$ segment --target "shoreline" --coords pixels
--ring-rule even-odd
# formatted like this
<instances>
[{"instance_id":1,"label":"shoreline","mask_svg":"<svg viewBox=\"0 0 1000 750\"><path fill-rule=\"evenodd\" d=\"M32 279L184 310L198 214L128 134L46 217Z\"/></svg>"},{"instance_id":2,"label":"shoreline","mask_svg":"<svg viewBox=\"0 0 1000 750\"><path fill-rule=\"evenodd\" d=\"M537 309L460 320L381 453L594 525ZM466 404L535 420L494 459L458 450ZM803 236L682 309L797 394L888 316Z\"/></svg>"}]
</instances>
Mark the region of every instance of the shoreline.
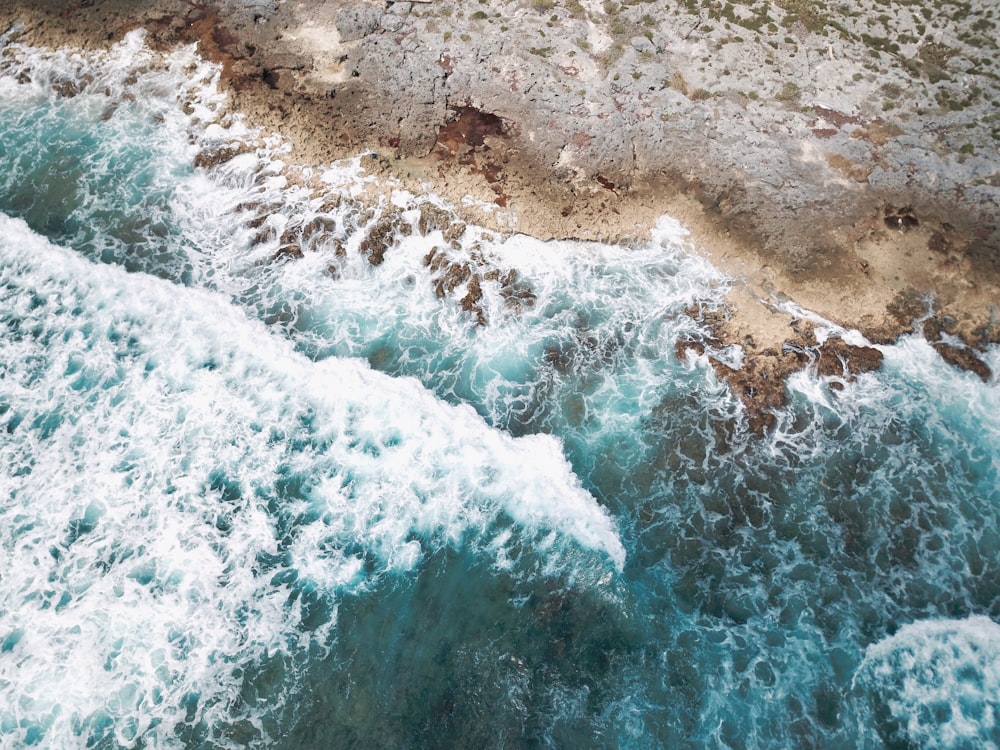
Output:
<instances>
[{"instance_id":1,"label":"shoreline","mask_svg":"<svg viewBox=\"0 0 1000 750\"><path fill-rule=\"evenodd\" d=\"M279 3L224 0L216 3L97 1L74 9L4 0L0 5L0 30L22 21L19 39L41 46L103 47L142 25L154 47L197 42L200 54L220 64L229 107L263 132L273 130L292 143L295 162L318 165L367 151L366 168L413 192L431 189L453 205L462 218L501 232L520 232L539 238L632 242L646 237L660 215L671 215L689 228L691 246L736 281L724 307L707 318L712 336L681 348L742 346L749 364L739 376L713 359L718 374L742 396L752 418L763 428L768 410L783 400L785 375L808 365L810 358L789 360L789 350L818 347L799 317L778 308L786 300L848 329L857 329L876 346L920 329L946 362L969 370L988 382L996 377L976 354L1000 339L1000 173L964 190L958 166L887 168L893 143L911 135L883 118L807 103L792 111L780 97L763 110L795 128L804 122L812 134L789 140L783 131L747 130L741 123L760 107L744 101L694 127L661 113L661 130L648 145L642 138L651 118L616 121L601 108L610 96L612 111L641 102L643 94L623 105L615 96L619 72L589 70L584 62L554 67L533 47L525 55L521 38L511 32L505 50L470 61L453 34L454 45L425 45L431 25L421 4L323 2L304 10ZM550 102L523 102L523 84L550 89L570 79L597 103L581 115ZM637 81L664 48L644 49L647 36L634 38L618 59ZM792 144L809 158L786 159L783 167L726 171L736 160L773 153ZM874 367L870 347L843 346L835 352L845 378ZM669 90L663 102L685 100L687 116L702 116L708 96ZM990 141L960 148L989 167L1000 138L1000 127ZM832 147L875 152L882 166L864 168ZM494 81L475 78L488 65L510 90L505 104ZM512 26L537 21L533 10L505 20ZM658 40L675 51L691 39ZM623 168L621 150L631 148L631 166ZM433 4L437 18L452 0ZM414 70L386 68L409 60ZM632 142L622 145L613 140L624 131Z\"/></svg>"}]
</instances>

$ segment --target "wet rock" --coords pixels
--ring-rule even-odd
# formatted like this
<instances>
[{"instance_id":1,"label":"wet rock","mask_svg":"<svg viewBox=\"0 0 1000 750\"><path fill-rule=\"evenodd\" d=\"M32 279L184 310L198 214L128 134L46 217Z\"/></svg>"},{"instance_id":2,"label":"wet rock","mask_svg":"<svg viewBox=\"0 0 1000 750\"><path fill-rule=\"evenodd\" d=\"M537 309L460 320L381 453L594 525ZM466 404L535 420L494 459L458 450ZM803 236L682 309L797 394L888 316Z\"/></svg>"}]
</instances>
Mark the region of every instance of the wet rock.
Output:
<instances>
[{"instance_id":1,"label":"wet rock","mask_svg":"<svg viewBox=\"0 0 1000 750\"><path fill-rule=\"evenodd\" d=\"M571 348L565 344L555 344L547 347L544 354L544 359L546 363L552 366L559 373L564 375L570 372L574 359Z\"/></svg>"},{"instance_id":2,"label":"wet rock","mask_svg":"<svg viewBox=\"0 0 1000 750\"><path fill-rule=\"evenodd\" d=\"M952 317L945 315L934 315L923 321L922 326L923 335L927 341L932 343L940 341L943 333L954 334L957 330L957 321Z\"/></svg>"},{"instance_id":3,"label":"wet rock","mask_svg":"<svg viewBox=\"0 0 1000 750\"><path fill-rule=\"evenodd\" d=\"M816 371L818 376L842 376L850 382L859 374L876 370L881 367L884 358L881 351L872 347L850 345L838 337L831 337L817 348Z\"/></svg>"},{"instance_id":4,"label":"wet rock","mask_svg":"<svg viewBox=\"0 0 1000 750\"><path fill-rule=\"evenodd\" d=\"M747 412L749 429L760 436L773 426L776 420L774 411L787 404L786 380L789 375L803 369L810 360L803 350L792 350L778 351L769 347L746 361L741 369L736 370L713 357L710 361L718 377L728 383L735 394L742 401Z\"/></svg>"},{"instance_id":5,"label":"wet rock","mask_svg":"<svg viewBox=\"0 0 1000 750\"><path fill-rule=\"evenodd\" d=\"M475 308L479 308L477 303L482 299L481 277L478 274L472 275L467 285L467 293L460 302L464 310L471 311Z\"/></svg>"},{"instance_id":6,"label":"wet rock","mask_svg":"<svg viewBox=\"0 0 1000 750\"><path fill-rule=\"evenodd\" d=\"M451 224L448 228L443 231L442 235L445 241L450 243L454 243L458 241L464 233L466 229L466 224L462 222L456 222Z\"/></svg>"},{"instance_id":7,"label":"wet rock","mask_svg":"<svg viewBox=\"0 0 1000 750\"><path fill-rule=\"evenodd\" d=\"M814 325L807 320L797 319L789 323L796 335L787 339L780 350L771 347L758 351L745 351L742 368L736 369L718 359L713 354L731 342L725 340L724 333L729 311L728 307L711 308L693 304L686 309L688 316L706 325L706 330L697 336L679 339L675 345L675 357L685 359L690 351L699 356L708 353L710 362L718 378L727 383L746 408L749 429L756 434L762 434L772 427L775 421L774 411L787 404L786 378L814 363L819 377L841 377L850 383L859 374L877 369L882 366L883 354L876 348L848 344L838 337L830 337L820 345L816 339ZM830 386L841 389L841 382Z\"/></svg>"},{"instance_id":8,"label":"wet rock","mask_svg":"<svg viewBox=\"0 0 1000 750\"><path fill-rule=\"evenodd\" d=\"M255 152L259 144L242 141L237 141L218 146L207 147L195 155L193 164L195 168L211 169L230 161L240 155Z\"/></svg>"},{"instance_id":9,"label":"wet rock","mask_svg":"<svg viewBox=\"0 0 1000 750\"><path fill-rule=\"evenodd\" d=\"M878 320L873 316L868 315L863 317L859 325L859 329L866 339L875 344L884 345L889 345L895 342L903 333L910 333L914 330L912 325L906 326L901 325L893 319L893 322Z\"/></svg>"},{"instance_id":10,"label":"wet rock","mask_svg":"<svg viewBox=\"0 0 1000 750\"><path fill-rule=\"evenodd\" d=\"M520 279L516 269L511 269L503 273L498 269L494 269L486 274L486 278L495 278L500 290L501 295L508 307L519 313L525 308L534 306L537 296L526 282Z\"/></svg>"},{"instance_id":11,"label":"wet rock","mask_svg":"<svg viewBox=\"0 0 1000 750\"><path fill-rule=\"evenodd\" d=\"M675 356L680 362L686 359L689 351L693 351L696 356L700 356L704 354L706 350L706 346L703 342L685 338L682 338L675 342L674 350Z\"/></svg>"},{"instance_id":12,"label":"wet rock","mask_svg":"<svg viewBox=\"0 0 1000 750\"><path fill-rule=\"evenodd\" d=\"M460 301L463 310L476 314L477 324L483 326L487 322L483 308L479 303L483 296L481 286L480 276L476 275L472 275L466 287L467 293Z\"/></svg>"},{"instance_id":13,"label":"wet rock","mask_svg":"<svg viewBox=\"0 0 1000 750\"><path fill-rule=\"evenodd\" d=\"M324 214L329 214L341 206L342 201L340 195L334 194L324 193L322 197L322 202L318 210L319 213Z\"/></svg>"},{"instance_id":14,"label":"wet rock","mask_svg":"<svg viewBox=\"0 0 1000 750\"><path fill-rule=\"evenodd\" d=\"M395 243L396 235L401 229L405 222L402 221L401 210L394 206L385 210L382 215L369 230L366 236L359 246L359 252L374 266L380 265L384 262L385 254Z\"/></svg>"},{"instance_id":15,"label":"wet rock","mask_svg":"<svg viewBox=\"0 0 1000 750\"><path fill-rule=\"evenodd\" d=\"M418 229L421 235L425 235L435 230L445 231L454 221L454 215L449 211L429 203L425 203L420 206L420 215L418 221Z\"/></svg>"},{"instance_id":16,"label":"wet rock","mask_svg":"<svg viewBox=\"0 0 1000 750\"><path fill-rule=\"evenodd\" d=\"M91 81L86 79L81 80L69 79L61 79L55 81L51 84L52 88L59 97L66 98L72 98L78 95Z\"/></svg>"},{"instance_id":17,"label":"wet rock","mask_svg":"<svg viewBox=\"0 0 1000 750\"><path fill-rule=\"evenodd\" d=\"M424 264L429 270L436 295L443 299L465 283L466 293L459 302L464 311L475 313L478 325L485 325L487 320L482 301L484 297L483 285L487 283L495 285L508 307L518 314L535 303L536 296L528 284L519 279L517 272L513 268L503 271L495 266L480 247L472 248L468 260L456 260L449 256L449 247L434 247L423 259Z\"/></svg>"},{"instance_id":18,"label":"wet rock","mask_svg":"<svg viewBox=\"0 0 1000 750\"><path fill-rule=\"evenodd\" d=\"M461 309L476 314L477 325L485 325L487 321L481 302L483 296L480 275L474 272L471 266L465 262L458 262L451 260L442 248L434 248L424 257L424 265L430 270L435 293L438 298L444 298L460 286L466 283L466 293L460 300Z\"/></svg>"},{"instance_id":19,"label":"wet rock","mask_svg":"<svg viewBox=\"0 0 1000 750\"><path fill-rule=\"evenodd\" d=\"M957 346L941 342L931 344L941 357L951 365L975 374L981 378L984 382L988 382L992 376L992 372L988 365L979 358L974 351L966 347Z\"/></svg>"},{"instance_id":20,"label":"wet rock","mask_svg":"<svg viewBox=\"0 0 1000 750\"><path fill-rule=\"evenodd\" d=\"M334 236L336 228L336 222L333 218L325 216L317 216L300 226L288 226L279 239L280 246L286 246L295 245L300 251L305 250L316 251L319 243Z\"/></svg>"},{"instance_id":21,"label":"wet rock","mask_svg":"<svg viewBox=\"0 0 1000 750\"><path fill-rule=\"evenodd\" d=\"M434 247L424 256L423 261L424 266L429 268L432 273L439 270L446 261L446 258L441 248L437 247Z\"/></svg>"},{"instance_id":22,"label":"wet rock","mask_svg":"<svg viewBox=\"0 0 1000 750\"><path fill-rule=\"evenodd\" d=\"M442 298L469 279L471 275L471 269L467 264L447 262L443 267L444 271L440 274L435 282L435 290L438 297Z\"/></svg>"},{"instance_id":23,"label":"wet rock","mask_svg":"<svg viewBox=\"0 0 1000 750\"><path fill-rule=\"evenodd\" d=\"M273 260L282 260L301 259L303 254L299 245L293 242L284 242L285 237L283 234L281 247L274 253Z\"/></svg>"},{"instance_id":24,"label":"wet rock","mask_svg":"<svg viewBox=\"0 0 1000 750\"><path fill-rule=\"evenodd\" d=\"M258 229L267 221L269 213L262 213L255 216L247 222L247 226L254 229Z\"/></svg>"}]
</instances>

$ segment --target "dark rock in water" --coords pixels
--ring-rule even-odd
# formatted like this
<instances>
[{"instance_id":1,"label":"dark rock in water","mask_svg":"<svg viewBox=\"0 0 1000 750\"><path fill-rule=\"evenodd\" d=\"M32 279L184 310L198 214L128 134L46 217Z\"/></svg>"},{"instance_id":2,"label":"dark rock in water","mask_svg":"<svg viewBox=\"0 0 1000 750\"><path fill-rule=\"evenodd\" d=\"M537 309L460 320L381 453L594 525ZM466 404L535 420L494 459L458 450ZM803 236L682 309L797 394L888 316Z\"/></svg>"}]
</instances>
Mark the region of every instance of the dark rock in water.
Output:
<instances>
[{"instance_id":1,"label":"dark rock in water","mask_svg":"<svg viewBox=\"0 0 1000 750\"><path fill-rule=\"evenodd\" d=\"M517 312L522 312L524 307L532 307L538 297L525 282L519 280L515 271L511 270L500 279L500 292L508 306Z\"/></svg>"},{"instance_id":2,"label":"dark rock in water","mask_svg":"<svg viewBox=\"0 0 1000 750\"><path fill-rule=\"evenodd\" d=\"M460 302L464 311L475 313L478 325L486 325L487 322L483 308L479 303L483 296L481 286L480 277L477 275L473 275L467 285L467 292Z\"/></svg>"},{"instance_id":3,"label":"dark rock in water","mask_svg":"<svg viewBox=\"0 0 1000 750\"><path fill-rule=\"evenodd\" d=\"M252 241L255 246L269 242L275 238L276 232L272 226L264 225L255 233Z\"/></svg>"},{"instance_id":4,"label":"dark rock in water","mask_svg":"<svg viewBox=\"0 0 1000 750\"><path fill-rule=\"evenodd\" d=\"M447 294L469 279L471 274L471 269L468 264L460 263L454 263L448 262L444 271L438 278L435 285L435 289L438 297L443 298Z\"/></svg>"},{"instance_id":5,"label":"dark rock in water","mask_svg":"<svg viewBox=\"0 0 1000 750\"><path fill-rule=\"evenodd\" d=\"M60 79L53 82L52 85L53 90L62 98L72 98L76 96L88 85L93 81L92 77L86 77L82 80L66 79Z\"/></svg>"},{"instance_id":6,"label":"dark rock in water","mask_svg":"<svg viewBox=\"0 0 1000 750\"><path fill-rule=\"evenodd\" d=\"M315 251L318 244L333 236L336 230L336 222L333 218L324 216L317 216L302 226L300 237L300 243L302 247Z\"/></svg>"},{"instance_id":7,"label":"dark rock in water","mask_svg":"<svg viewBox=\"0 0 1000 750\"><path fill-rule=\"evenodd\" d=\"M449 255L448 247L435 247L424 257L423 263L429 269L437 298L443 298L462 285L466 284L466 295L459 301L464 311L475 313L478 325L486 325L487 319L481 302L484 296L483 284L487 282L495 284L508 307L519 313L526 307L531 307L537 297L527 284L519 280L517 272L513 269L503 271L495 266L478 247L473 249L468 260L454 260Z\"/></svg>"},{"instance_id":8,"label":"dark rock in water","mask_svg":"<svg viewBox=\"0 0 1000 750\"><path fill-rule=\"evenodd\" d=\"M682 360L686 359L688 351L693 351L698 357L706 352L705 344L699 341L695 341L690 339L680 339L674 344L675 356L678 360Z\"/></svg>"},{"instance_id":9,"label":"dark rock in water","mask_svg":"<svg viewBox=\"0 0 1000 750\"><path fill-rule=\"evenodd\" d=\"M482 299L482 293L480 275L473 275L470 279L467 285L467 293L460 302L464 310L471 311L479 307L477 303Z\"/></svg>"},{"instance_id":10,"label":"dark rock in water","mask_svg":"<svg viewBox=\"0 0 1000 750\"><path fill-rule=\"evenodd\" d=\"M452 243L457 242L464 233L466 229L466 224L462 222L456 222L451 224L448 228L443 231L443 237L447 242Z\"/></svg>"},{"instance_id":11,"label":"dark rock in water","mask_svg":"<svg viewBox=\"0 0 1000 750\"><path fill-rule=\"evenodd\" d=\"M369 231L365 238L360 244L359 251L373 266L377 266L384 262L385 254L390 247L394 244L396 235L403 223L401 216L401 211L394 207L386 210Z\"/></svg>"},{"instance_id":12,"label":"dark rock in water","mask_svg":"<svg viewBox=\"0 0 1000 750\"><path fill-rule=\"evenodd\" d=\"M296 244L291 243L287 244L282 244L272 257L276 260L291 259L299 259L303 257L302 249Z\"/></svg>"},{"instance_id":13,"label":"dark rock in water","mask_svg":"<svg viewBox=\"0 0 1000 750\"><path fill-rule=\"evenodd\" d=\"M780 352L769 347L746 361L742 369L736 370L714 358L710 360L719 378L728 382L733 391L742 401L747 411L749 428L756 434L760 435L773 426L776 418L773 412L787 403L786 380L789 375L804 368L810 359L802 350L787 350Z\"/></svg>"},{"instance_id":14,"label":"dark rock in water","mask_svg":"<svg viewBox=\"0 0 1000 750\"><path fill-rule=\"evenodd\" d=\"M940 342L932 344L934 348L945 361L952 365L973 373L979 376L984 382L988 382L992 376L992 372L988 365L977 356L974 351L966 347L956 346Z\"/></svg>"},{"instance_id":15,"label":"dark rock in water","mask_svg":"<svg viewBox=\"0 0 1000 750\"><path fill-rule=\"evenodd\" d=\"M239 141L216 147L209 147L199 152L194 159L194 167L210 169L227 162L242 154L255 152L257 144L251 142Z\"/></svg>"},{"instance_id":16,"label":"dark rock in water","mask_svg":"<svg viewBox=\"0 0 1000 750\"><path fill-rule=\"evenodd\" d=\"M675 345L675 355L681 360L692 350L697 356L707 353L718 378L726 382L743 403L748 415L748 424L752 432L761 435L775 423L774 411L787 403L785 381L789 375L815 363L817 377L841 377L849 383L859 374L878 369L883 363L882 352L872 347L850 345L838 337L831 337L819 344L812 324L803 320L793 320L790 324L796 335L785 342L780 352L774 347L746 353L742 368L734 369L713 355L728 343L723 340L728 311L726 307L714 308L692 305L685 311L689 316L705 324L707 329L700 337L679 340ZM838 390L843 388L842 382L830 385Z\"/></svg>"},{"instance_id":17,"label":"dark rock in water","mask_svg":"<svg viewBox=\"0 0 1000 750\"><path fill-rule=\"evenodd\" d=\"M564 344L555 344L547 347L544 356L546 363L552 365L557 372L564 375L570 372L574 361L572 353L568 346Z\"/></svg>"},{"instance_id":18,"label":"dark rock in water","mask_svg":"<svg viewBox=\"0 0 1000 750\"><path fill-rule=\"evenodd\" d=\"M454 219L453 215L448 211L429 203L425 203L420 206L420 216L418 222L418 229L421 234L425 235L435 230L444 230L451 225Z\"/></svg>"},{"instance_id":19,"label":"dark rock in water","mask_svg":"<svg viewBox=\"0 0 1000 750\"><path fill-rule=\"evenodd\" d=\"M841 339L831 337L818 347L817 351L816 370L818 376L842 376L851 381L859 374L876 370L880 368L884 358L881 351L872 347L856 346L848 344Z\"/></svg>"},{"instance_id":20,"label":"dark rock in water","mask_svg":"<svg viewBox=\"0 0 1000 750\"><path fill-rule=\"evenodd\" d=\"M718 377L726 381L747 408L749 427L754 433L761 434L774 425L775 418L773 411L787 404L786 380L791 374L805 368L814 357L818 377L839 376L850 382L859 374L879 369L884 361L882 352L872 347L850 345L839 338L829 338L820 346L804 346L799 342L789 342L780 353L773 349L767 349L747 359L742 369L735 370L714 358L710 359Z\"/></svg>"}]
</instances>

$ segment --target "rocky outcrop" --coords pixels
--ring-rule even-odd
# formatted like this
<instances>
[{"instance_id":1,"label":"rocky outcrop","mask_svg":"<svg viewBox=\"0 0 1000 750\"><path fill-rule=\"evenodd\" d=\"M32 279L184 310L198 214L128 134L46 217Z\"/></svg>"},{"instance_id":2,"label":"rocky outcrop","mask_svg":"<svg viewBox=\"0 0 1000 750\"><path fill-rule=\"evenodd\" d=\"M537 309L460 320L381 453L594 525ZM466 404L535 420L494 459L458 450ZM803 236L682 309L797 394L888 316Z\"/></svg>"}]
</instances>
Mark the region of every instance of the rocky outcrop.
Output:
<instances>
[{"instance_id":1,"label":"rocky outcrop","mask_svg":"<svg viewBox=\"0 0 1000 750\"><path fill-rule=\"evenodd\" d=\"M767 347L744 358L739 366L734 366L722 358L722 350L734 344L725 327L732 309L709 309L693 306L686 311L688 315L703 324L703 335L680 340L674 352L679 359L685 358L689 351L699 355L707 355L717 377L727 383L746 408L749 429L759 435L774 426L776 410L788 403L785 380L793 373L810 368L816 376L828 379L829 386L834 390L842 390L845 383L853 382L858 375L880 369L883 359L883 353L875 347L850 344L834 334L818 342L813 324L796 320L794 332L781 347Z\"/></svg>"},{"instance_id":2,"label":"rocky outcrop","mask_svg":"<svg viewBox=\"0 0 1000 750\"><path fill-rule=\"evenodd\" d=\"M984 362L968 347L939 342L932 344L934 348L945 361L952 365L975 374L984 382L988 382L992 376L992 372L988 365Z\"/></svg>"},{"instance_id":3,"label":"rocky outcrop","mask_svg":"<svg viewBox=\"0 0 1000 750\"><path fill-rule=\"evenodd\" d=\"M886 231L944 222L952 226L957 246L995 249L999 243L1000 177L995 156L1000 129L994 115L1000 96L996 66L996 20L986 0L972 0L961 12L932 14L904 0L854 0L835 9L782 0L771 4L692 3L592 4L490 0L473 9L453 0L426 3L337 0L283 4L269 0L216 0L200 4L95 0L77 8L4 0L0 9L6 19L29 17L29 32L51 37L59 31L104 41L142 23L163 43L194 40L224 64L224 76L237 94L235 106L282 127L309 155L342 156L373 147L421 157L448 143L450 128L472 112L498 127L482 131L472 149L487 147L490 157L467 159L484 177L534 168L563 189L526 189L534 196L559 201L557 216L574 195L626 192L652 182L688 192L727 226L740 230L798 272L823 271L814 258L830 245L844 246L866 218L882 212ZM571 234L575 222L556 222L556 233Z\"/></svg>"},{"instance_id":4,"label":"rocky outcrop","mask_svg":"<svg viewBox=\"0 0 1000 750\"><path fill-rule=\"evenodd\" d=\"M802 342L795 331L767 343L743 306L787 298L879 344L920 328L947 361L991 378L977 350L999 341L1000 257L1000 69L996 10L988 0L930 9L906 0L847 0L835 6L789 0L762 3L589 2L538 0L486 0L473 6L453 0L427 2L214 0L193 4L179 0L97 0L76 4L0 0L0 30L22 21L21 37L40 44L103 45L142 24L155 44L198 43L200 52L218 61L235 110L293 140L296 160L315 164L364 151L377 155L370 166L419 189L428 183L458 206L467 194L506 210L464 217L546 237L621 239L643 234L662 213L674 213L694 227L701 246L749 290L731 314L747 323L729 342L746 346L747 366L726 378L765 415L779 396L760 396L787 370L814 362L818 373L846 378L876 355ZM454 297L480 323L486 318L483 300L492 283L512 306L531 304L532 294L502 270L451 255L449 236L430 261L436 291ZM383 261L401 224L390 218L369 227L360 251L374 265ZM295 257L311 242L304 227L290 226L279 239L278 256ZM429 210L421 216L419 231L465 231ZM237 155L238 147L199 154L196 166L210 168ZM260 240L274 241L272 228L261 219Z\"/></svg>"}]
</instances>

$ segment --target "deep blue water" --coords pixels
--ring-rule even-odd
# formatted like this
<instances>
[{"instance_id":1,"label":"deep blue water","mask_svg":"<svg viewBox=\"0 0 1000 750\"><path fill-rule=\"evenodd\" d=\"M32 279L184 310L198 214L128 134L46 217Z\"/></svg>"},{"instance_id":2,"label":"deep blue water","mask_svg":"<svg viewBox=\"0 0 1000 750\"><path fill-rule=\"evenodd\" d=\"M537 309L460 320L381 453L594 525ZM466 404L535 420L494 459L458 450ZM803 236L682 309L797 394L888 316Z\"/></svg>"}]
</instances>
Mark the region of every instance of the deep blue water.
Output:
<instances>
[{"instance_id":1,"label":"deep blue water","mask_svg":"<svg viewBox=\"0 0 1000 750\"><path fill-rule=\"evenodd\" d=\"M793 377L774 432L754 439L742 409L702 357L678 362L673 344L697 325L682 313L691 303L720 304L730 282L688 249L681 226L664 217L641 247L541 241L420 220L449 213L436 197L395 192L364 177L361 159L311 171L289 166L284 148L220 114L213 69L186 50L158 57L134 34L108 55L59 53L6 44L0 58L0 536L7 562L0 573L0 745L59 747L666 747L999 747L1000 735L1000 390L949 367L917 336L884 348L885 367L837 390L807 371ZM481 273L483 326L461 306L465 283L439 293L426 257L433 248ZM383 264L363 257L368 230L390 214L397 217ZM196 156L239 141L246 153L206 170ZM292 237L302 257L281 251Z\"/></svg>"}]
</instances>

